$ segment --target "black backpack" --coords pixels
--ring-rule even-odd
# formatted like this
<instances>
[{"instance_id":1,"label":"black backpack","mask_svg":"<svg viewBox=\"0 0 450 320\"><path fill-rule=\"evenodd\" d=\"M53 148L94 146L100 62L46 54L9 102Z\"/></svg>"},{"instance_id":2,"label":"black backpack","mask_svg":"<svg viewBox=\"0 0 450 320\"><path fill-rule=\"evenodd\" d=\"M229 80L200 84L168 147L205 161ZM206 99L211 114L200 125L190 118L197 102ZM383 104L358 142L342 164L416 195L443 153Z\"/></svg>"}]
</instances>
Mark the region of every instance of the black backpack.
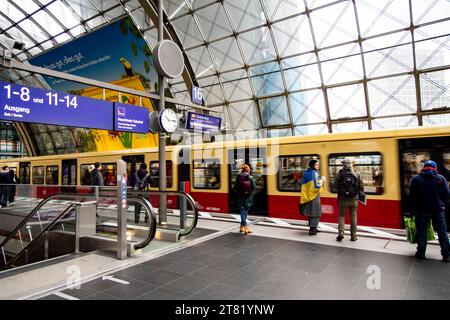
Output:
<instances>
[{"instance_id":1,"label":"black backpack","mask_svg":"<svg viewBox=\"0 0 450 320\"><path fill-rule=\"evenodd\" d=\"M341 170L339 174L338 187L338 194L344 198L352 199L353 198L358 194L358 179L356 175L350 171L345 171Z\"/></svg>"},{"instance_id":2,"label":"black backpack","mask_svg":"<svg viewBox=\"0 0 450 320\"><path fill-rule=\"evenodd\" d=\"M239 195L245 198L249 196L251 192L251 179L249 174L242 174L242 173L238 175L237 184L237 190Z\"/></svg>"}]
</instances>

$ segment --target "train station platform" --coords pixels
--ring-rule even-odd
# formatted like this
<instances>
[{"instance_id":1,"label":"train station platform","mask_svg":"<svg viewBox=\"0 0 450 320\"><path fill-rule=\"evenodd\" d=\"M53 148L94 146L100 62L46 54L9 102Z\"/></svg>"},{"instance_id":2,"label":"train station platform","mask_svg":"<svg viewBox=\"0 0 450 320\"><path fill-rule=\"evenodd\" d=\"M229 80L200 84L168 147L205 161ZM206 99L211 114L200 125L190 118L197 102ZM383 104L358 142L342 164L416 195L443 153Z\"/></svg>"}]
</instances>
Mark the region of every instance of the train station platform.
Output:
<instances>
[{"instance_id":1,"label":"train station platform","mask_svg":"<svg viewBox=\"0 0 450 320\"><path fill-rule=\"evenodd\" d=\"M239 300L371 299L450 299L450 264L442 263L437 242L429 243L426 261L414 258L415 246L405 241L405 237L360 231L358 241L352 243L348 236L341 242L336 241L332 225L321 224L317 236L308 236L307 225L293 225L286 221L275 221L261 217L250 217L253 233L249 235L239 235L239 221L232 216L220 215L205 217L205 212L195 232L182 242L176 243L153 241L141 255L123 260L119 260L105 253L97 252L75 256L38 268L23 267L11 272L0 274L1 299L88 300L96 299L165 300ZM74 268L80 269L78 283L70 282Z\"/></svg>"}]
</instances>

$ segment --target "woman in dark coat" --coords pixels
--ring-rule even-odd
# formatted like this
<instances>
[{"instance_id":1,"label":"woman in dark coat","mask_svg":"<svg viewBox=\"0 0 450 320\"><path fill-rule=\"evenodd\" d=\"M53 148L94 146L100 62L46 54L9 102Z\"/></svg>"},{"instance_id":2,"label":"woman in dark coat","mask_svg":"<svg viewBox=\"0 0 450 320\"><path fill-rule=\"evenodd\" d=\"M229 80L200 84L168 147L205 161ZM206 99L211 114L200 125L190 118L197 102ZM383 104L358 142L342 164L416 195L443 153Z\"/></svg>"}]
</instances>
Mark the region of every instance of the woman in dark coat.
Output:
<instances>
[{"instance_id":1,"label":"woman in dark coat","mask_svg":"<svg viewBox=\"0 0 450 320\"><path fill-rule=\"evenodd\" d=\"M240 230L240 234L248 234L253 232L247 225L247 221L248 213L250 208L253 204L253 199L254 191L256 188L256 184L254 178L250 174L250 166L246 164L242 168L242 172L238 174L235 184L235 190L238 196L237 203L239 209L240 207L241 223Z\"/></svg>"}]
</instances>

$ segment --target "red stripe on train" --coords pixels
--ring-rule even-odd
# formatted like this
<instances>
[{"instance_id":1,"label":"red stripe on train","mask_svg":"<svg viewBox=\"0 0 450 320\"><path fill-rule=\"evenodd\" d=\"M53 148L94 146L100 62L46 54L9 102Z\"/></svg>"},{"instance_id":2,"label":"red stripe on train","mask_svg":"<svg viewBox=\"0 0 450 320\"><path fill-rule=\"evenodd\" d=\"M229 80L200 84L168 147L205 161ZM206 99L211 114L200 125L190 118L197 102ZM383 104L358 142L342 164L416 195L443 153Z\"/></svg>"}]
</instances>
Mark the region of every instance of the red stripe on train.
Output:
<instances>
[{"instance_id":1,"label":"red stripe on train","mask_svg":"<svg viewBox=\"0 0 450 320\"><path fill-rule=\"evenodd\" d=\"M359 204L357 217L358 221L358 225L367 226L389 228L402 228L401 223L401 202L396 200L386 200L368 199L366 206ZM269 210L269 217L292 219L298 219L305 220L305 217L300 216L298 208L299 202L299 197L281 196L269 196L268 206ZM338 223L338 207L336 198L326 198L321 198L322 210L321 222ZM350 223L349 215L347 210L346 220L346 224Z\"/></svg>"}]
</instances>

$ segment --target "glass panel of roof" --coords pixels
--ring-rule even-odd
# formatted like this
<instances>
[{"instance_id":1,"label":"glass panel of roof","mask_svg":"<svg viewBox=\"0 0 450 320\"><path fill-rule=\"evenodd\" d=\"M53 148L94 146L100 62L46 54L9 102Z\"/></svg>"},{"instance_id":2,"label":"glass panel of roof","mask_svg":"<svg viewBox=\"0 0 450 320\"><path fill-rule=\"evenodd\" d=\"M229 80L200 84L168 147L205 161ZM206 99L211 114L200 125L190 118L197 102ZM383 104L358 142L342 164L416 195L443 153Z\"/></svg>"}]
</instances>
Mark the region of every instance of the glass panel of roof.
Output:
<instances>
[{"instance_id":1,"label":"glass panel of roof","mask_svg":"<svg viewBox=\"0 0 450 320\"><path fill-rule=\"evenodd\" d=\"M449 17L450 7L450 2L446 0L439 0L435 1L411 1L412 7L412 11L414 24L422 23L426 23L431 21L435 21L440 19L444 19Z\"/></svg>"},{"instance_id":2,"label":"glass panel of roof","mask_svg":"<svg viewBox=\"0 0 450 320\"><path fill-rule=\"evenodd\" d=\"M293 121L295 125L302 124L325 122L326 120L326 114L324 100L322 90L311 90L307 91L293 94L289 94L290 103Z\"/></svg>"},{"instance_id":3,"label":"glass panel of roof","mask_svg":"<svg viewBox=\"0 0 450 320\"><path fill-rule=\"evenodd\" d=\"M266 62L275 58L276 56L275 51L269 30L265 27L251 31L239 35L240 42L247 64L251 65L260 62Z\"/></svg>"},{"instance_id":4,"label":"glass panel of roof","mask_svg":"<svg viewBox=\"0 0 450 320\"><path fill-rule=\"evenodd\" d=\"M132 0L125 3L126 8L130 11L134 11L132 10L139 8L140 6L139 0ZM166 1L167 0L163 1L166 2Z\"/></svg>"},{"instance_id":5,"label":"glass panel of roof","mask_svg":"<svg viewBox=\"0 0 450 320\"><path fill-rule=\"evenodd\" d=\"M61 27L48 13L43 10L36 12L32 17L46 30L47 34L48 33L52 36L59 34L64 31Z\"/></svg>"},{"instance_id":6,"label":"glass panel of roof","mask_svg":"<svg viewBox=\"0 0 450 320\"><path fill-rule=\"evenodd\" d=\"M158 41L158 33L156 28L152 28L144 33L144 38L146 39L148 44L149 44L150 48L153 48L157 45Z\"/></svg>"},{"instance_id":7,"label":"glass panel of roof","mask_svg":"<svg viewBox=\"0 0 450 320\"><path fill-rule=\"evenodd\" d=\"M214 42L209 45L209 48L212 54L219 71L221 72L236 68L239 68L243 66L242 56L241 55L236 42L234 38L228 38L218 42Z\"/></svg>"},{"instance_id":8,"label":"glass panel of roof","mask_svg":"<svg viewBox=\"0 0 450 320\"><path fill-rule=\"evenodd\" d=\"M339 3L313 11L311 13L311 20L316 41L318 48L324 47L339 43L356 40L358 37L352 1Z\"/></svg>"},{"instance_id":9,"label":"glass panel of roof","mask_svg":"<svg viewBox=\"0 0 450 320\"><path fill-rule=\"evenodd\" d=\"M258 102L262 118L263 126L267 127L271 126L284 125L289 123L289 115L287 105L286 96L278 96L266 99L259 99Z\"/></svg>"},{"instance_id":10,"label":"glass panel of roof","mask_svg":"<svg viewBox=\"0 0 450 320\"><path fill-rule=\"evenodd\" d=\"M368 86L370 110L372 116L396 115L416 112L417 108L415 82L413 77L409 75L402 76L370 81L368 82Z\"/></svg>"},{"instance_id":11,"label":"glass panel of roof","mask_svg":"<svg viewBox=\"0 0 450 320\"><path fill-rule=\"evenodd\" d=\"M173 25L184 48L187 49L204 43L204 41L195 21L190 14L179 19L173 20Z\"/></svg>"},{"instance_id":12,"label":"glass panel of roof","mask_svg":"<svg viewBox=\"0 0 450 320\"><path fill-rule=\"evenodd\" d=\"M328 98L330 113L330 117L332 120L344 118L349 117L351 118L356 117L367 116L365 105L364 88L362 84L357 84L346 86L338 87L327 89Z\"/></svg>"},{"instance_id":13,"label":"glass panel of roof","mask_svg":"<svg viewBox=\"0 0 450 320\"><path fill-rule=\"evenodd\" d=\"M69 29L79 24L79 19L78 19L73 15L72 11L68 9L65 5L58 1L52 3L46 8L68 29Z\"/></svg>"},{"instance_id":14,"label":"glass panel of roof","mask_svg":"<svg viewBox=\"0 0 450 320\"><path fill-rule=\"evenodd\" d=\"M202 93L204 101L205 101L205 105L221 104L225 101L224 100L221 88L219 84L219 80L217 76L213 76L207 78L199 79L199 83L202 89Z\"/></svg>"},{"instance_id":15,"label":"glass panel of roof","mask_svg":"<svg viewBox=\"0 0 450 320\"><path fill-rule=\"evenodd\" d=\"M270 0L262 0L264 6L266 10L267 14L269 20L272 21L283 18L287 16L305 11L304 1L300 0L280 0L276 1Z\"/></svg>"},{"instance_id":16,"label":"glass panel of roof","mask_svg":"<svg viewBox=\"0 0 450 320\"><path fill-rule=\"evenodd\" d=\"M422 105L422 110L428 110L436 108L441 108L450 107L450 69L434 72L429 72L425 74L420 74L420 86ZM446 116L450 117L450 115Z\"/></svg>"},{"instance_id":17,"label":"glass panel of roof","mask_svg":"<svg viewBox=\"0 0 450 320\"><path fill-rule=\"evenodd\" d=\"M60 34L61 35L55 37L55 40L60 44L65 42L71 39L72 39L67 33L64 33Z\"/></svg>"},{"instance_id":18,"label":"glass panel of roof","mask_svg":"<svg viewBox=\"0 0 450 320\"><path fill-rule=\"evenodd\" d=\"M212 3L218 2L215 0L187 0L188 5L193 7L193 9L197 9L201 7L203 7Z\"/></svg>"},{"instance_id":19,"label":"glass panel of roof","mask_svg":"<svg viewBox=\"0 0 450 320\"><path fill-rule=\"evenodd\" d=\"M15 0L11 2L13 2L20 8L26 12L26 13L30 14L38 10L41 8L32 1L26 0Z\"/></svg>"},{"instance_id":20,"label":"glass panel of roof","mask_svg":"<svg viewBox=\"0 0 450 320\"><path fill-rule=\"evenodd\" d=\"M31 38L37 42L42 42L47 40L48 36L44 34L44 33L41 28L40 28L34 23L31 20L27 19L23 21L18 25L18 26L26 32Z\"/></svg>"},{"instance_id":21,"label":"glass panel of roof","mask_svg":"<svg viewBox=\"0 0 450 320\"><path fill-rule=\"evenodd\" d=\"M450 21L447 21L449 20L441 22L432 24L419 27L415 29L414 28L414 33L415 41L417 42L421 40L426 40L435 37L444 36L448 35L447 29L448 31L450 28Z\"/></svg>"},{"instance_id":22,"label":"glass panel of roof","mask_svg":"<svg viewBox=\"0 0 450 320\"><path fill-rule=\"evenodd\" d=\"M281 74L279 64L275 62L271 62L266 64L260 65L249 69L249 73L252 84L255 91L255 96L265 96L278 93L281 93L285 91Z\"/></svg>"},{"instance_id":23,"label":"glass panel of roof","mask_svg":"<svg viewBox=\"0 0 450 320\"><path fill-rule=\"evenodd\" d=\"M49 40L49 41L44 42L40 44L44 49L45 50L51 49L53 46L54 48L54 46L53 42Z\"/></svg>"},{"instance_id":24,"label":"glass panel of roof","mask_svg":"<svg viewBox=\"0 0 450 320\"><path fill-rule=\"evenodd\" d=\"M232 21L233 26L235 30L240 31L248 29L257 26L263 25L266 21L259 1L249 0L243 0L239 1L231 0L227 0L223 2L229 14Z\"/></svg>"},{"instance_id":25,"label":"glass panel of roof","mask_svg":"<svg viewBox=\"0 0 450 320\"><path fill-rule=\"evenodd\" d=\"M230 104L229 107L231 119L235 128L255 129L259 127L259 123L254 102L251 100L247 101L244 101Z\"/></svg>"},{"instance_id":26,"label":"glass panel of roof","mask_svg":"<svg viewBox=\"0 0 450 320\"><path fill-rule=\"evenodd\" d=\"M285 79L288 92L291 91L319 87L321 84L318 66L318 64L312 64L304 66L297 65L299 66L289 68L285 68L283 72ZM298 56L296 59L300 59Z\"/></svg>"},{"instance_id":27,"label":"glass panel of roof","mask_svg":"<svg viewBox=\"0 0 450 320\"><path fill-rule=\"evenodd\" d=\"M332 132L350 132L367 131L368 129L368 123L365 121L358 122L360 121L356 122L352 122L344 123L333 124L332 127Z\"/></svg>"},{"instance_id":28,"label":"glass panel of roof","mask_svg":"<svg viewBox=\"0 0 450 320\"><path fill-rule=\"evenodd\" d=\"M112 20L116 18L125 14L123 7L119 6L104 13L105 17L109 19L110 20Z\"/></svg>"},{"instance_id":29,"label":"glass panel of roof","mask_svg":"<svg viewBox=\"0 0 450 320\"><path fill-rule=\"evenodd\" d=\"M11 22L9 22L0 12L0 28L4 30L11 26L12 25Z\"/></svg>"},{"instance_id":30,"label":"glass panel of roof","mask_svg":"<svg viewBox=\"0 0 450 320\"><path fill-rule=\"evenodd\" d=\"M151 21L150 17L146 15L144 9L142 8L141 8L134 10L132 13L133 20L136 25L142 29L147 29L153 26L153 24Z\"/></svg>"},{"instance_id":31,"label":"glass panel of roof","mask_svg":"<svg viewBox=\"0 0 450 320\"><path fill-rule=\"evenodd\" d=\"M321 62L324 84L333 84L343 82L358 80L363 79L363 74L362 63L359 46L353 44L320 51L319 55ZM334 54L342 54L341 58L335 59Z\"/></svg>"},{"instance_id":32,"label":"glass panel of roof","mask_svg":"<svg viewBox=\"0 0 450 320\"><path fill-rule=\"evenodd\" d=\"M164 10L170 19L181 15L189 12L189 8L184 0L163 0L163 4Z\"/></svg>"},{"instance_id":33,"label":"glass panel of roof","mask_svg":"<svg viewBox=\"0 0 450 320\"><path fill-rule=\"evenodd\" d=\"M411 44L406 46L396 47L389 49L376 51L371 53L366 53L365 56L366 73L368 78L374 77L394 74L411 71L413 66L413 59L412 48Z\"/></svg>"},{"instance_id":34,"label":"glass panel of roof","mask_svg":"<svg viewBox=\"0 0 450 320\"><path fill-rule=\"evenodd\" d=\"M235 140L244 140L255 139L259 139L261 135L260 133L261 133L260 131L246 130L239 130L241 131L236 131L235 136L236 137Z\"/></svg>"},{"instance_id":35,"label":"glass panel of roof","mask_svg":"<svg viewBox=\"0 0 450 320\"><path fill-rule=\"evenodd\" d=\"M88 21L87 20L87 25L92 29L94 29L106 23L107 22L105 18L102 16L98 16L94 18Z\"/></svg>"},{"instance_id":36,"label":"glass panel of roof","mask_svg":"<svg viewBox=\"0 0 450 320\"><path fill-rule=\"evenodd\" d=\"M195 17L196 16L198 20L204 35L207 41L212 41L222 37L231 35L232 31L229 23L226 16L222 5L218 3L194 12Z\"/></svg>"},{"instance_id":37,"label":"glass panel of roof","mask_svg":"<svg viewBox=\"0 0 450 320\"><path fill-rule=\"evenodd\" d=\"M90 0L101 12L105 11L118 4L116 0Z\"/></svg>"},{"instance_id":38,"label":"glass panel of roof","mask_svg":"<svg viewBox=\"0 0 450 320\"><path fill-rule=\"evenodd\" d=\"M221 75L221 80L223 84L225 95L226 100L231 101L241 100L250 98L253 96L247 74L244 70L238 70L233 72L229 72Z\"/></svg>"},{"instance_id":39,"label":"glass panel of roof","mask_svg":"<svg viewBox=\"0 0 450 320\"><path fill-rule=\"evenodd\" d=\"M326 124L318 124L316 125L298 126L294 128L295 130L295 134L296 136L305 135L311 135L328 133L328 128Z\"/></svg>"},{"instance_id":40,"label":"glass panel of roof","mask_svg":"<svg viewBox=\"0 0 450 320\"><path fill-rule=\"evenodd\" d=\"M18 41L25 43L25 48L28 48L34 46L34 42L29 38L21 31L16 27L14 27L7 30L10 37Z\"/></svg>"},{"instance_id":41,"label":"glass panel of roof","mask_svg":"<svg viewBox=\"0 0 450 320\"><path fill-rule=\"evenodd\" d=\"M374 119L372 120L372 124L373 130L391 129L398 128L414 127L418 125L417 117L415 116L398 116L389 118Z\"/></svg>"},{"instance_id":42,"label":"glass panel of roof","mask_svg":"<svg viewBox=\"0 0 450 320\"><path fill-rule=\"evenodd\" d=\"M39 54L43 52L39 47L34 47L29 49L28 48L28 52L33 56Z\"/></svg>"},{"instance_id":43,"label":"glass panel of roof","mask_svg":"<svg viewBox=\"0 0 450 320\"><path fill-rule=\"evenodd\" d=\"M423 116L423 126L430 127L428 126L445 125L449 125L450 123L450 116L447 114L438 114L440 115L435 115Z\"/></svg>"},{"instance_id":44,"label":"glass panel of roof","mask_svg":"<svg viewBox=\"0 0 450 320\"><path fill-rule=\"evenodd\" d=\"M207 48L203 46L192 50L186 51L186 55L187 54L191 63L191 65L194 70L196 77L206 76L215 73L215 67L210 57Z\"/></svg>"},{"instance_id":45,"label":"glass panel of roof","mask_svg":"<svg viewBox=\"0 0 450 320\"><path fill-rule=\"evenodd\" d=\"M76 26L70 29L70 33L75 37L79 36L85 33L86 31L83 25L79 25L77 26Z\"/></svg>"},{"instance_id":46,"label":"glass panel of roof","mask_svg":"<svg viewBox=\"0 0 450 320\"><path fill-rule=\"evenodd\" d=\"M2 13L7 17L14 22L17 22L25 18L25 16L23 13L10 3L5 0L0 0L0 5Z\"/></svg>"},{"instance_id":47,"label":"glass panel of roof","mask_svg":"<svg viewBox=\"0 0 450 320\"><path fill-rule=\"evenodd\" d=\"M360 26L361 34L364 37L384 33L390 31L404 28L410 25L409 5L407 0L379 0L375 1L356 1L357 12Z\"/></svg>"},{"instance_id":48,"label":"glass panel of roof","mask_svg":"<svg viewBox=\"0 0 450 320\"><path fill-rule=\"evenodd\" d=\"M38 0L41 4L45 5L55 0Z\"/></svg>"},{"instance_id":49,"label":"glass panel of roof","mask_svg":"<svg viewBox=\"0 0 450 320\"><path fill-rule=\"evenodd\" d=\"M302 15L297 17L277 23L272 25L272 28L275 40L280 56L287 56L299 53L310 51L314 49L309 22L306 15Z\"/></svg>"},{"instance_id":50,"label":"glass panel of roof","mask_svg":"<svg viewBox=\"0 0 450 320\"><path fill-rule=\"evenodd\" d=\"M290 129L271 129L267 131L267 136L268 138L283 137L292 136L292 130Z\"/></svg>"},{"instance_id":51,"label":"glass panel of roof","mask_svg":"<svg viewBox=\"0 0 450 320\"><path fill-rule=\"evenodd\" d=\"M80 0L66 0L66 1L73 10L84 20L86 20L100 13L90 1Z\"/></svg>"},{"instance_id":52,"label":"glass panel of roof","mask_svg":"<svg viewBox=\"0 0 450 320\"><path fill-rule=\"evenodd\" d=\"M450 43L450 36L446 36L444 37L420 42L415 44L416 58L416 63L417 69L430 68L434 67L438 67L450 64L450 46L446 44Z\"/></svg>"}]
</instances>

